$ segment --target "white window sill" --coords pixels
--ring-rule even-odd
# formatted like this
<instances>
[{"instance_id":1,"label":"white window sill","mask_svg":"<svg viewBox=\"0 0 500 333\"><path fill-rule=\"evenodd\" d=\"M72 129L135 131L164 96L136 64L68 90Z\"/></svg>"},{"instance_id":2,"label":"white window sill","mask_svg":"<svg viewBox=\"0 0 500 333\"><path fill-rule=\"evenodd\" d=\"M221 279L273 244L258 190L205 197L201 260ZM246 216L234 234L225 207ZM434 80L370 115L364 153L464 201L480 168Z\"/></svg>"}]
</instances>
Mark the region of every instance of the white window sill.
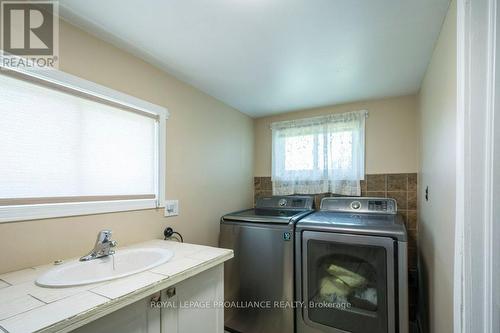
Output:
<instances>
[{"instance_id":1,"label":"white window sill","mask_svg":"<svg viewBox=\"0 0 500 333\"><path fill-rule=\"evenodd\" d=\"M148 209L152 209L157 207L157 203L155 199L141 199L139 200L107 201L93 202L71 203L48 204L32 205L4 206L0 206L0 223L40 219L85 215L106 213Z\"/></svg>"}]
</instances>

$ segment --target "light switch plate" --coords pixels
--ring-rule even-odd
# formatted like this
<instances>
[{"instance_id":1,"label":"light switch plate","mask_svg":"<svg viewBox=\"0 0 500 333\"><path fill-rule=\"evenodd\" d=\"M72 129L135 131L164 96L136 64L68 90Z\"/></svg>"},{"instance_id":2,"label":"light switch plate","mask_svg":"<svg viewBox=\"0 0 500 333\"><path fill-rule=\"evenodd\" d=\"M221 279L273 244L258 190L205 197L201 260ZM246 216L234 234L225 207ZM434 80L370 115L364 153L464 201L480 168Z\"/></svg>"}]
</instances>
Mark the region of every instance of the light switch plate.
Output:
<instances>
[{"instance_id":1,"label":"light switch plate","mask_svg":"<svg viewBox=\"0 0 500 333\"><path fill-rule=\"evenodd\" d=\"M164 216L168 217L171 216L175 216L179 215L179 201L177 200L166 200L165 203L165 207Z\"/></svg>"}]
</instances>

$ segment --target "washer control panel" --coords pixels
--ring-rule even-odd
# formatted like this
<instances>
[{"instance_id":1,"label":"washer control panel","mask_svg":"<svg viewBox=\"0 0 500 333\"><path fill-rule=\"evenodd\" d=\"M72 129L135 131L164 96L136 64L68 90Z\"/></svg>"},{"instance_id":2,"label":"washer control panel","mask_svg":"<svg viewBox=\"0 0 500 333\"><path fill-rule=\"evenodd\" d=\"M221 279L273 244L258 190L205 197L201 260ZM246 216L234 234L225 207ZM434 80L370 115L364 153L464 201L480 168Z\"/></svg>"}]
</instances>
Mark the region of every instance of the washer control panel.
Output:
<instances>
[{"instance_id":1,"label":"washer control panel","mask_svg":"<svg viewBox=\"0 0 500 333\"><path fill-rule=\"evenodd\" d=\"M308 210L312 209L313 203L313 198L310 196L272 196L268 197L262 197L257 199L256 204L256 208L267 209L304 209Z\"/></svg>"},{"instance_id":2,"label":"washer control panel","mask_svg":"<svg viewBox=\"0 0 500 333\"><path fill-rule=\"evenodd\" d=\"M361 207L361 203L358 201L352 201L350 205L353 210L359 210Z\"/></svg>"},{"instance_id":3,"label":"washer control panel","mask_svg":"<svg viewBox=\"0 0 500 333\"><path fill-rule=\"evenodd\" d=\"M369 200L368 203L368 210L371 211L380 211L387 212L388 206L389 205L387 200Z\"/></svg>"},{"instance_id":4,"label":"washer control panel","mask_svg":"<svg viewBox=\"0 0 500 333\"><path fill-rule=\"evenodd\" d=\"M322 199L321 203L320 210L325 211L355 212L364 213L397 214L397 204L395 200L391 198L354 197L328 197Z\"/></svg>"}]
</instances>

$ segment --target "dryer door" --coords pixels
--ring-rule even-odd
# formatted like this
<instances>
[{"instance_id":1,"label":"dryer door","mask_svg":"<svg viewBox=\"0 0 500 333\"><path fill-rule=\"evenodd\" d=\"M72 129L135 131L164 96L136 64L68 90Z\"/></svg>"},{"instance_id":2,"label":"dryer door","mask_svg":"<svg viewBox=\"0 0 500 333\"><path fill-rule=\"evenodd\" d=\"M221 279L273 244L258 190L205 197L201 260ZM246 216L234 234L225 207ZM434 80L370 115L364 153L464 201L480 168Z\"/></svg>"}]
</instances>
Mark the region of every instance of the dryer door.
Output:
<instances>
[{"instance_id":1,"label":"dryer door","mask_svg":"<svg viewBox=\"0 0 500 333\"><path fill-rule=\"evenodd\" d=\"M302 235L302 296L307 305L303 310L303 319L306 325L323 332L382 333L395 333L395 319L394 254L395 245L392 238L340 234L325 232L304 231Z\"/></svg>"}]
</instances>

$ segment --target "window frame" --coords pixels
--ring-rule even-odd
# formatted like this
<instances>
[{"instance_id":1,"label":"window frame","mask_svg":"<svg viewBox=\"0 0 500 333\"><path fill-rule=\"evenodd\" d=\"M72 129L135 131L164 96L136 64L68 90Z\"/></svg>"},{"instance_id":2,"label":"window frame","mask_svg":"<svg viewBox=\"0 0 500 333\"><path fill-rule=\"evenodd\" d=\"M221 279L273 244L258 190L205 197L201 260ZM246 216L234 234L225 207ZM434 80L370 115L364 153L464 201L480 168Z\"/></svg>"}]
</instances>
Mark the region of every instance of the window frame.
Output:
<instances>
[{"instance_id":1,"label":"window frame","mask_svg":"<svg viewBox=\"0 0 500 333\"><path fill-rule=\"evenodd\" d=\"M304 172L309 172L318 175L321 173L319 166L319 154L318 150L319 140L319 133L309 133L312 137L312 165L312 169L304 169L286 170L286 138L285 141L285 146L279 150L279 153L282 154L283 168L282 174L287 174L285 175L292 176L299 175ZM299 136L292 136L289 138L294 138Z\"/></svg>"},{"instance_id":2,"label":"window frame","mask_svg":"<svg viewBox=\"0 0 500 333\"><path fill-rule=\"evenodd\" d=\"M0 54L0 75L13 75L20 78L73 94L97 100L103 103L109 103L127 110L122 112L131 112L130 110L151 115L157 116L155 142L155 183L156 191L154 199L144 199L122 200L75 202L0 206L0 223L49 218L117 212L158 208L164 207L166 184L166 122L169 117L169 111L165 108L121 92L55 69L45 70L35 70L27 68L14 68L3 66L3 56Z\"/></svg>"},{"instance_id":3,"label":"window frame","mask_svg":"<svg viewBox=\"0 0 500 333\"><path fill-rule=\"evenodd\" d=\"M323 145L327 145L327 137L322 133L311 133L313 141L313 149L312 154L313 162L313 168L311 169L286 170L286 166L282 173L291 176L299 175L303 172L310 172L319 175L323 174L323 176L331 170L335 170L336 169L320 168L320 154L321 154L318 150L319 143L322 139ZM354 143L351 147L351 155L354 156L355 154L354 147ZM337 131L338 133L347 132L351 133L351 136L353 131L343 130L341 131ZM283 156L283 161L287 160L286 159L286 151L282 152ZM327 158L327 156L323 156L323 160ZM325 179L322 177L321 181ZM320 138L321 135L324 138ZM307 178L303 180L308 180Z\"/></svg>"}]
</instances>

